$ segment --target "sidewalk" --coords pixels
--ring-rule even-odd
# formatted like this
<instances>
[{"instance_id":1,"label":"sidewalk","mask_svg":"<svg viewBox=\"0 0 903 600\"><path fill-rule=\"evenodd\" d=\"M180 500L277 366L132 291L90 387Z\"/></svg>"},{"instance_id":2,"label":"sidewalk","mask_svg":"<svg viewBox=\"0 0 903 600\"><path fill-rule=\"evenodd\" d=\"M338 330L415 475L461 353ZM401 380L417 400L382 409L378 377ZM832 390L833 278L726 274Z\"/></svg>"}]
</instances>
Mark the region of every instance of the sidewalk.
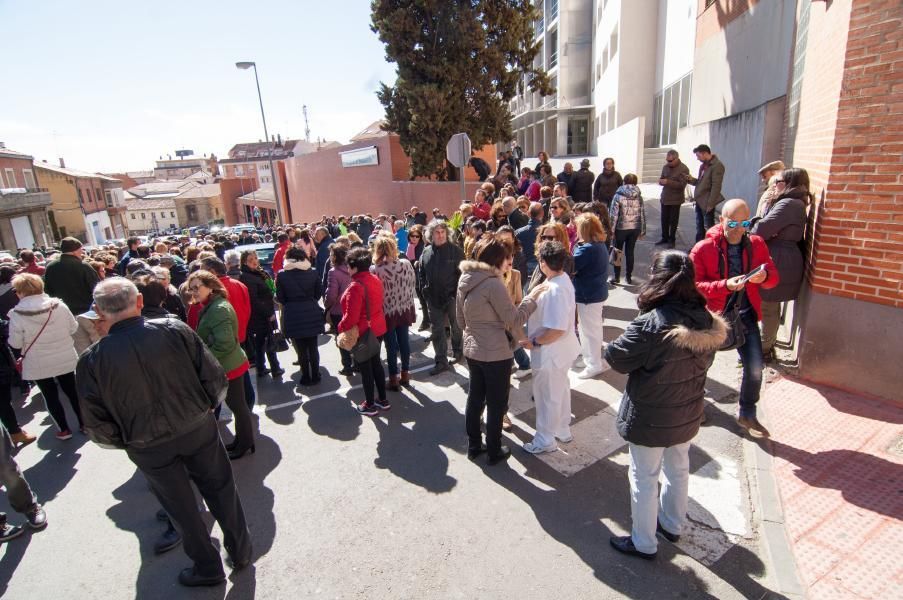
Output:
<instances>
[{"instance_id":1,"label":"sidewalk","mask_svg":"<svg viewBox=\"0 0 903 600\"><path fill-rule=\"evenodd\" d=\"M863 598L870 599L903 598L903 565L898 558L903 543L903 406L857 395L784 377L767 386L762 397L772 438L766 443L773 457L772 470L783 506L784 525L807 597L820 599Z\"/></svg>"}]
</instances>

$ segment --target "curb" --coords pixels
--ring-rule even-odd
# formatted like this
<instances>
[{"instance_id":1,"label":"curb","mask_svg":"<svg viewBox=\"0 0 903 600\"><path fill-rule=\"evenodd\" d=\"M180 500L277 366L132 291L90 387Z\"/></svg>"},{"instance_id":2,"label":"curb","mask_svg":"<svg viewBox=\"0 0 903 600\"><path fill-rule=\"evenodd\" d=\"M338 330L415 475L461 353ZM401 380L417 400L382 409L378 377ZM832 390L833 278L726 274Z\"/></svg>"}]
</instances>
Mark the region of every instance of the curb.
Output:
<instances>
[{"instance_id":1,"label":"curb","mask_svg":"<svg viewBox=\"0 0 903 600\"><path fill-rule=\"evenodd\" d=\"M777 593L794 600L802 600L806 598L806 592L799 576L794 554L786 530L782 502L773 471L773 456L748 436L744 436L744 461L748 479L754 486L753 498L759 519L761 538L760 544L763 550ZM760 415L764 413L762 403L758 403Z\"/></svg>"}]
</instances>

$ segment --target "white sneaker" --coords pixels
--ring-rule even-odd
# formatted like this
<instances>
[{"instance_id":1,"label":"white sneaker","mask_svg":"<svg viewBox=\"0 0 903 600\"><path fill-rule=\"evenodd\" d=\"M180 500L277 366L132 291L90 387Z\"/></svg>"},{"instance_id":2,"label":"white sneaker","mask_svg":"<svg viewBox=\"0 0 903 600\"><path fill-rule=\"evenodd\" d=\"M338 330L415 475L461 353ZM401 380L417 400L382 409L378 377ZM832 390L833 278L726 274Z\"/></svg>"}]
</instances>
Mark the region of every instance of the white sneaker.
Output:
<instances>
[{"instance_id":1,"label":"white sneaker","mask_svg":"<svg viewBox=\"0 0 903 600\"><path fill-rule=\"evenodd\" d=\"M556 436L556 440L557 439L562 443L568 443L572 442L574 438L573 437L572 435L569 435L565 437L560 437Z\"/></svg>"},{"instance_id":2,"label":"white sneaker","mask_svg":"<svg viewBox=\"0 0 903 600\"><path fill-rule=\"evenodd\" d=\"M523 449L532 454L539 454L549 452L553 452L557 450L557 445L552 445L547 447L543 447L536 445L532 442L527 442L523 444Z\"/></svg>"},{"instance_id":3,"label":"white sneaker","mask_svg":"<svg viewBox=\"0 0 903 600\"><path fill-rule=\"evenodd\" d=\"M604 372L604 369L584 369L577 374L577 379L591 379Z\"/></svg>"}]
</instances>

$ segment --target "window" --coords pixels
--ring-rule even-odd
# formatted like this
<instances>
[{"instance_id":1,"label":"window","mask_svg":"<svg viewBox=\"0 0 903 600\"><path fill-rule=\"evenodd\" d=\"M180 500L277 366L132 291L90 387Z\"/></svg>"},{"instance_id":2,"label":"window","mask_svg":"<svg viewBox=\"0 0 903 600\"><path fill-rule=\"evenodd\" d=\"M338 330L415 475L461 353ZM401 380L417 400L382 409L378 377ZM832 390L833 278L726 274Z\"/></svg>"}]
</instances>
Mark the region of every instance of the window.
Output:
<instances>
[{"instance_id":1,"label":"window","mask_svg":"<svg viewBox=\"0 0 903 600\"><path fill-rule=\"evenodd\" d=\"M14 188L18 187L17 182L15 175L15 171L8 167L5 171L6 173L7 187Z\"/></svg>"},{"instance_id":2,"label":"window","mask_svg":"<svg viewBox=\"0 0 903 600\"><path fill-rule=\"evenodd\" d=\"M657 146L668 146L676 143L677 131L689 124L689 118L692 78L691 73L666 88L654 98L653 133L653 143Z\"/></svg>"},{"instance_id":3,"label":"window","mask_svg":"<svg viewBox=\"0 0 903 600\"><path fill-rule=\"evenodd\" d=\"M24 169L23 172L26 188L33 189L37 187L33 172L32 170Z\"/></svg>"},{"instance_id":4,"label":"window","mask_svg":"<svg viewBox=\"0 0 903 600\"><path fill-rule=\"evenodd\" d=\"M618 30L616 25L611 35L609 44L610 60L617 54L618 50Z\"/></svg>"},{"instance_id":5,"label":"window","mask_svg":"<svg viewBox=\"0 0 903 600\"><path fill-rule=\"evenodd\" d=\"M579 155L587 153L588 143L588 120L585 118L569 118L567 132L567 155Z\"/></svg>"},{"instance_id":6,"label":"window","mask_svg":"<svg viewBox=\"0 0 903 600\"><path fill-rule=\"evenodd\" d=\"M142 220L146 219L146 217L145 213L142 212L141 214L141 218Z\"/></svg>"},{"instance_id":7,"label":"window","mask_svg":"<svg viewBox=\"0 0 903 600\"><path fill-rule=\"evenodd\" d=\"M100 201L101 198L103 198L103 194L101 192L100 188L95 188L95 195L96 201Z\"/></svg>"},{"instance_id":8,"label":"window","mask_svg":"<svg viewBox=\"0 0 903 600\"><path fill-rule=\"evenodd\" d=\"M175 216L176 216L174 211L170 211L171 217L171 218L175 218Z\"/></svg>"},{"instance_id":9,"label":"window","mask_svg":"<svg viewBox=\"0 0 903 600\"><path fill-rule=\"evenodd\" d=\"M235 172L236 176L242 176L244 173L243 167L241 166L236 166L235 168Z\"/></svg>"},{"instance_id":10,"label":"window","mask_svg":"<svg viewBox=\"0 0 903 600\"><path fill-rule=\"evenodd\" d=\"M104 195L107 207L113 207L113 201L111 193L109 190L105 190Z\"/></svg>"},{"instance_id":11,"label":"window","mask_svg":"<svg viewBox=\"0 0 903 600\"><path fill-rule=\"evenodd\" d=\"M616 127L615 110L615 105L616 104L612 103L607 110L608 124L607 128L609 131L614 129Z\"/></svg>"},{"instance_id":12,"label":"window","mask_svg":"<svg viewBox=\"0 0 903 600\"><path fill-rule=\"evenodd\" d=\"M556 29L550 33L550 39L549 48L550 52L549 59L549 67L550 69L558 65L558 30Z\"/></svg>"},{"instance_id":13,"label":"window","mask_svg":"<svg viewBox=\"0 0 903 600\"><path fill-rule=\"evenodd\" d=\"M134 219L135 221L136 217L135 213L130 213L130 216L133 221Z\"/></svg>"},{"instance_id":14,"label":"window","mask_svg":"<svg viewBox=\"0 0 903 600\"><path fill-rule=\"evenodd\" d=\"M84 203L84 201L82 191L79 187L77 190L78 202L81 207Z\"/></svg>"}]
</instances>

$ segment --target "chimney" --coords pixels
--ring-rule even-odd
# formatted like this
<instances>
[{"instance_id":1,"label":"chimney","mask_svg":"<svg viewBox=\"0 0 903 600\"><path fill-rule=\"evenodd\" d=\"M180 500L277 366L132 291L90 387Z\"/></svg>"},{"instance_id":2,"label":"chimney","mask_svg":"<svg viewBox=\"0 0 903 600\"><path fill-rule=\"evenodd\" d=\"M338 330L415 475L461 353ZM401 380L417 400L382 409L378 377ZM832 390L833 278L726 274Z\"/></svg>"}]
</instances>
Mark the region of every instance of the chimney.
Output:
<instances>
[{"instance_id":1,"label":"chimney","mask_svg":"<svg viewBox=\"0 0 903 600\"><path fill-rule=\"evenodd\" d=\"M5 142L0 142L0 149L5 149L6 147Z\"/></svg>"},{"instance_id":2,"label":"chimney","mask_svg":"<svg viewBox=\"0 0 903 600\"><path fill-rule=\"evenodd\" d=\"M66 168L64 158L60 157L62 158L59 158L59 162L60 168Z\"/></svg>"},{"instance_id":3,"label":"chimney","mask_svg":"<svg viewBox=\"0 0 903 600\"><path fill-rule=\"evenodd\" d=\"M275 135L271 135L271 143L275 144Z\"/></svg>"},{"instance_id":4,"label":"chimney","mask_svg":"<svg viewBox=\"0 0 903 600\"><path fill-rule=\"evenodd\" d=\"M283 145L282 141L281 134L277 134L277 145L281 147Z\"/></svg>"}]
</instances>

